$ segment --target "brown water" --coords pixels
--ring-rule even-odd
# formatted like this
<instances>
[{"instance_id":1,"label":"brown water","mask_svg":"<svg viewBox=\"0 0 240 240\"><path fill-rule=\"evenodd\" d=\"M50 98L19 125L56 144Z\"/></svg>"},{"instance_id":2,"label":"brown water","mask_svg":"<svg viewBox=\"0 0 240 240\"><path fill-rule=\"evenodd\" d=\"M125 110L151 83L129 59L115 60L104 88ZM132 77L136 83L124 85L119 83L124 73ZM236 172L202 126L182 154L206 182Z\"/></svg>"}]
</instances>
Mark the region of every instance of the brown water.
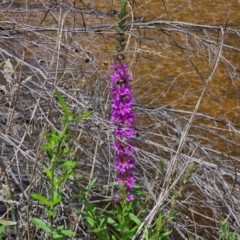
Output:
<instances>
[{"instance_id":1,"label":"brown water","mask_svg":"<svg viewBox=\"0 0 240 240\"><path fill-rule=\"evenodd\" d=\"M191 137L201 144L218 151L239 158L240 154L237 145L239 141L238 133L232 133L230 127L208 118L205 116L210 116L219 120L230 122L240 125L239 112L239 90L240 84L238 75L240 71L240 18L240 1L234 1L229 15L231 1L211 1L207 0L189 1L171 0L165 1L165 8L162 0L146 0L133 3L134 15L130 14L127 19L129 25L128 46L126 51L127 61L131 66L131 72L134 78L133 86L136 103L149 107L180 110L179 117L183 127L186 123L194 109L212 69L218 48L217 41L220 37L218 26L225 28L226 20L229 14L227 26L228 30L224 33L224 43L222 55L217 69L209 85L201 103L198 113L203 114L197 116ZM8 9L9 4L4 1L0 7L1 28L18 30L15 35L17 40L1 37L12 44L12 49L16 49L20 56L24 56L26 62L33 66L41 68L38 60L42 58L46 76L51 77L56 76L59 86L76 83L81 90L89 80L101 83L107 81L104 76L108 70L108 63L112 61L114 54L113 46L115 42L116 32L112 24L117 24L117 19L113 14L113 10L119 11L119 1L101 1L61 1L66 8L58 8L52 10L50 15L38 1L15 1L15 5ZM59 18L63 24L60 51L62 55L58 61L57 41L59 32L57 27ZM73 5L84 10L83 14L67 8ZM139 116L138 123L150 122L151 118ZM219 133L236 143L231 145L224 139L219 138ZM211 215L212 213L202 207L199 212ZM24 66L24 76L29 75L29 67ZM162 138L153 136L156 143L162 143ZM106 97L106 88L104 93L98 92L93 94ZM178 144L177 138L172 140L174 147ZM28 28L26 36L21 32L24 28ZM204 127L211 129L212 133L204 131ZM50 7L51 3L47 1L42 1ZM44 80L40 77L37 81L39 84ZM201 217L194 217L201 222ZM5 79L1 79L0 83L4 83ZM88 11L91 7L95 12ZM102 30L104 34L95 31ZM128 7L129 14L132 9ZM206 26L216 27L210 29ZM25 11L27 6L30 11ZM69 30L74 29L73 34ZM238 161L235 165L240 166ZM149 169L147 163L145 168ZM203 196L198 196L204 200Z\"/></svg>"},{"instance_id":2,"label":"brown water","mask_svg":"<svg viewBox=\"0 0 240 240\"><path fill-rule=\"evenodd\" d=\"M134 78L135 76L134 86L138 101L144 105L159 107L165 107L184 110L192 112L204 87L206 81L212 69L217 48L215 48L215 54L208 49L216 47L212 44L208 45L199 38L214 42L220 37L216 30L200 29L194 25L225 26L230 7L230 2L222 1L168 1L167 8L170 13L168 17L161 1L151 1L143 6L150 11L148 12L142 8L141 13L137 14L136 18L143 18L143 21L156 21L156 16L161 20L182 22L193 24L193 26L188 26L180 30L188 30L195 38L182 32L170 31L172 40L162 32L161 28L172 28L168 25L160 25L159 29L143 29L134 32L140 35L143 41L139 42L133 37L131 38L133 46L132 51L139 50L135 64L132 68ZM239 88L240 84L238 75L240 70L240 40L238 35L233 32L227 32L224 36L223 58L221 58L220 63L201 102L199 113L205 114L226 121L230 121L239 125ZM240 2L234 1L228 21L228 27L239 32L240 6ZM219 139L211 136L212 140L211 142L212 148L225 152L230 151L233 156L239 156L239 150L234 146L230 146ZM213 127L213 131L219 131L229 136L228 127L224 128L215 123L204 120L203 124ZM196 67L203 79L201 79L191 63L187 60L186 54ZM174 46L175 42L185 49L185 55L179 48ZM134 53L129 53L129 62L132 57ZM208 143L208 141L201 139L201 143ZM203 118L198 118L201 122Z\"/></svg>"}]
</instances>

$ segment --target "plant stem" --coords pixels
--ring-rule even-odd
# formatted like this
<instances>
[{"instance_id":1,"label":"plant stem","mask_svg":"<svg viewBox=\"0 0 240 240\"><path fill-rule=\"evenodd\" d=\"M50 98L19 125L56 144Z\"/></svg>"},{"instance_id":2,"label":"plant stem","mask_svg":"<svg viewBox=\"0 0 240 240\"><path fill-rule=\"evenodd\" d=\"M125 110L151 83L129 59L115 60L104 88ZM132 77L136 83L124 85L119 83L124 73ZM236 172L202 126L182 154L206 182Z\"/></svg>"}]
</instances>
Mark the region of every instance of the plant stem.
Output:
<instances>
[{"instance_id":1,"label":"plant stem","mask_svg":"<svg viewBox=\"0 0 240 240\"><path fill-rule=\"evenodd\" d=\"M53 202L54 196L54 177L55 167L55 163L53 160L51 163L51 202ZM53 224L54 216L51 215L50 217L50 221L51 227L50 225L51 233L51 240L53 239ZM53 206L51 206L50 210L53 211ZM55 156L54 157L55 159Z\"/></svg>"},{"instance_id":2,"label":"plant stem","mask_svg":"<svg viewBox=\"0 0 240 240\"><path fill-rule=\"evenodd\" d=\"M59 139L57 149L51 162L51 202L54 202L55 185L55 162L57 161L61 148L61 144L62 146L63 139L67 131L69 124L68 120L64 123L63 128L63 130L61 134L60 135L60 141ZM51 236L51 240L53 240L53 227L54 217L52 214L50 217L50 222ZM53 204L50 208L51 212L53 213L54 208Z\"/></svg>"},{"instance_id":3,"label":"plant stem","mask_svg":"<svg viewBox=\"0 0 240 240\"><path fill-rule=\"evenodd\" d=\"M119 26L122 31L125 31L125 25L124 27L125 22L126 12L127 4L128 0L122 0L121 4L120 15L120 19Z\"/></svg>"},{"instance_id":4,"label":"plant stem","mask_svg":"<svg viewBox=\"0 0 240 240\"><path fill-rule=\"evenodd\" d=\"M121 239L123 239L124 231L124 226L125 228L124 224L125 226L124 222L125 214L125 209L124 202L122 202L121 206L122 204L122 216L121 231Z\"/></svg>"}]
</instances>

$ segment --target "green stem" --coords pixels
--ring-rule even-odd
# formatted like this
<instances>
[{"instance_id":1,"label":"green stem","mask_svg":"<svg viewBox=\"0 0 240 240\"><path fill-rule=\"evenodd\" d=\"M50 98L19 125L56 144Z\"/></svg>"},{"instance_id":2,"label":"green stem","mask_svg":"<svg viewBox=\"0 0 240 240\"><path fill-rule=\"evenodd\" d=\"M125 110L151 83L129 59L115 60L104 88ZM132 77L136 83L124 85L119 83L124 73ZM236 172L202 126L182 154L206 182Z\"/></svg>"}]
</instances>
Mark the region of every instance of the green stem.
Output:
<instances>
[{"instance_id":1,"label":"green stem","mask_svg":"<svg viewBox=\"0 0 240 240\"><path fill-rule=\"evenodd\" d=\"M122 31L126 30L125 29L125 25L124 27L125 21L127 4L128 0L122 0L121 5L120 14L119 18L120 16L120 19L119 26Z\"/></svg>"},{"instance_id":2,"label":"green stem","mask_svg":"<svg viewBox=\"0 0 240 240\"><path fill-rule=\"evenodd\" d=\"M51 162L51 202L55 201L54 200L54 196L55 188L56 187L54 182L55 178L55 162L57 161L61 148L62 143L63 141L62 139L65 135L67 131L69 124L68 120L64 125L62 133L60 135L60 139L58 143L57 150ZM51 240L53 240L53 228L54 216L51 215L50 218L50 222L51 236ZM54 208L52 205L50 208L51 212L53 212Z\"/></svg>"},{"instance_id":3,"label":"green stem","mask_svg":"<svg viewBox=\"0 0 240 240\"><path fill-rule=\"evenodd\" d=\"M123 239L124 231L124 226L125 228L124 224L125 226L124 221L125 209L124 202L122 202L121 206L122 204L122 216L121 231L121 240Z\"/></svg>"},{"instance_id":4,"label":"green stem","mask_svg":"<svg viewBox=\"0 0 240 240\"><path fill-rule=\"evenodd\" d=\"M53 202L54 196L54 180L55 166L55 162L52 161L51 166L51 202ZM50 216L50 221L51 227L50 225L51 233L51 240L53 239L53 226L54 216ZM51 211L53 211L53 206L50 207Z\"/></svg>"}]
</instances>

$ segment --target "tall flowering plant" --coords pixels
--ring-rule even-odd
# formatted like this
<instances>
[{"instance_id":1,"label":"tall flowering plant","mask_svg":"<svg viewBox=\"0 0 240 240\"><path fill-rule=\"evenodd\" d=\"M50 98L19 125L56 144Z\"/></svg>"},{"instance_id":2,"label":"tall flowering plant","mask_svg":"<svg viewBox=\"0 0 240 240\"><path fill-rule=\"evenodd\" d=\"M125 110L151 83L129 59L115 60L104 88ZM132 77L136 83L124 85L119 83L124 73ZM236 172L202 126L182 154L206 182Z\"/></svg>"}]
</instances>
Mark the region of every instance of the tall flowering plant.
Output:
<instances>
[{"instance_id":1,"label":"tall flowering plant","mask_svg":"<svg viewBox=\"0 0 240 240\"><path fill-rule=\"evenodd\" d=\"M164 237L168 236L171 232L168 227L165 227L166 223L174 218L177 214L172 212L173 206L165 217L161 212L157 220L157 224L154 224L150 227L146 226L146 221L140 220L145 217L149 206L145 205L149 198L145 195L148 193L144 191L142 186L135 184L136 181L133 172L136 162L133 155L135 151L135 145L132 139L135 134L133 123L136 117L132 108L133 104L132 89L130 83L132 79L131 75L128 73L129 69L126 63L122 63L125 58L124 53L125 46L124 39L126 28L125 24L127 4L128 0L121 0L119 30L117 39L118 43L116 47L116 60L110 66L111 72L110 79L112 86L110 90L112 94L111 117L111 121L114 128L114 142L112 148L115 152L115 165L117 172L116 177L120 191L115 195L115 199L120 203L114 205L114 209L108 210L109 203L99 214L94 204L89 202L87 198L88 193L95 183L96 178L86 187L87 191L83 191L78 195L81 199L86 208L85 212L81 211L77 211L86 219L89 224L90 228L89 232L93 233L98 236L98 240L133 240L137 239L141 236L141 240L145 239L152 240L160 240ZM176 195L175 193L172 200L176 200ZM146 198L145 202L142 198Z\"/></svg>"},{"instance_id":2,"label":"tall flowering plant","mask_svg":"<svg viewBox=\"0 0 240 240\"><path fill-rule=\"evenodd\" d=\"M116 178L120 185L121 193L115 195L116 199L125 198L126 201L130 201L134 199L134 197L131 191L134 185L135 181L134 175L132 170L135 166L136 162L132 155L134 152L134 143L131 139L135 133L134 128L132 124L135 119L135 114L132 109L133 101L132 95L131 91L132 89L128 82L132 80L132 77L128 73L128 65L120 63L121 62L117 60L109 67L115 71L111 75L111 81L113 84L111 91L113 95L112 102L112 111L111 120L115 128L114 133L115 140L112 148L116 151L115 162L116 168L118 171Z\"/></svg>"}]
</instances>

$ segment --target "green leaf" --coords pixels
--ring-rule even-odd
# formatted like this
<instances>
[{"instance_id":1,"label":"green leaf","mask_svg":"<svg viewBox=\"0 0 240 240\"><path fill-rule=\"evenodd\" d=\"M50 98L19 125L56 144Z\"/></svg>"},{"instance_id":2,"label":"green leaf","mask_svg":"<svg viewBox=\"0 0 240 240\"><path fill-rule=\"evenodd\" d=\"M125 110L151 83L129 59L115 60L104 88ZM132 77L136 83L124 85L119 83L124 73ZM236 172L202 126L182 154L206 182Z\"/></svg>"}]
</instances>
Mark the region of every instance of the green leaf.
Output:
<instances>
[{"instance_id":1,"label":"green leaf","mask_svg":"<svg viewBox=\"0 0 240 240\"><path fill-rule=\"evenodd\" d=\"M48 211L47 209L47 213L49 217L53 216L53 217L57 215L54 213L55 212L49 209Z\"/></svg>"},{"instance_id":2,"label":"green leaf","mask_svg":"<svg viewBox=\"0 0 240 240\"><path fill-rule=\"evenodd\" d=\"M162 158L159 163L159 170L162 171L164 167L164 160Z\"/></svg>"},{"instance_id":3,"label":"green leaf","mask_svg":"<svg viewBox=\"0 0 240 240\"><path fill-rule=\"evenodd\" d=\"M43 148L45 151L50 153L50 149L51 151L52 149L50 145L46 143L46 144L43 145Z\"/></svg>"},{"instance_id":4,"label":"green leaf","mask_svg":"<svg viewBox=\"0 0 240 240\"><path fill-rule=\"evenodd\" d=\"M51 202L49 201L43 196L39 194L31 194L32 197L38 200L44 204L48 206L51 206Z\"/></svg>"},{"instance_id":5,"label":"green leaf","mask_svg":"<svg viewBox=\"0 0 240 240\"><path fill-rule=\"evenodd\" d=\"M58 235L54 237L53 236L53 240L64 240L64 236L60 236Z\"/></svg>"},{"instance_id":6,"label":"green leaf","mask_svg":"<svg viewBox=\"0 0 240 240\"><path fill-rule=\"evenodd\" d=\"M138 226L133 227L130 231L129 229L128 231L124 233L123 238L124 239L132 239L132 238L135 234L138 228Z\"/></svg>"},{"instance_id":7,"label":"green leaf","mask_svg":"<svg viewBox=\"0 0 240 240\"><path fill-rule=\"evenodd\" d=\"M63 155L69 152L69 149L66 145L61 151L58 156L58 158L62 157Z\"/></svg>"},{"instance_id":8,"label":"green leaf","mask_svg":"<svg viewBox=\"0 0 240 240\"><path fill-rule=\"evenodd\" d=\"M61 231L64 236L70 236L74 235L74 232L70 230L64 229Z\"/></svg>"},{"instance_id":9,"label":"green leaf","mask_svg":"<svg viewBox=\"0 0 240 240\"><path fill-rule=\"evenodd\" d=\"M148 230L147 228L144 234L144 238L145 240L149 240L149 235Z\"/></svg>"},{"instance_id":10,"label":"green leaf","mask_svg":"<svg viewBox=\"0 0 240 240\"><path fill-rule=\"evenodd\" d=\"M191 162L188 169L191 173L193 169L195 164L193 163L195 162Z\"/></svg>"},{"instance_id":11,"label":"green leaf","mask_svg":"<svg viewBox=\"0 0 240 240\"><path fill-rule=\"evenodd\" d=\"M157 227L157 231L160 231L162 226L161 227L162 223L162 219L163 215L161 212L158 216L157 222L157 226L155 227Z\"/></svg>"},{"instance_id":12,"label":"green leaf","mask_svg":"<svg viewBox=\"0 0 240 240\"><path fill-rule=\"evenodd\" d=\"M33 218L31 219L34 224L39 228L45 231L45 232L49 232L50 234L51 231L49 227L47 226L45 222L44 223L41 219L35 218Z\"/></svg>"},{"instance_id":13,"label":"green leaf","mask_svg":"<svg viewBox=\"0 0 240 240\"><path fill-rule=\"evenodd\" d=\"M117 186L119 184L116 182L112 182L106 185L103 185L103 188L108 188L113 186Z\"/></svg>"},{"instance_id":14,"label":"green leaf","mask_svg":"<svg viewBox=\"0 0 240 240\"><path fill-rule=\"evenodd\" d=\"M93 227L95 226L95 220L90 216L85 216L86 219L89 224Z\"/></svg>"},{"instance_id":15,"label":"green leaf","mask_svg":"<svg viewBox=\"0 0 240 240\"><path fill-rule=\"evenodd\" d=\"M107 218L109 217L104 217L101 221L100 223L100 227L104 229L106 229Z\"/></svg>"},{"instance_id":16,"label":"green leaf","mask_svg":"<svg viewBox=\"0 0 240 240\"><path fill-rule=\"evenodd\" d=\"M53 234L53 240L64 240L64 236L60 235L55 231Z\"/></svg>"},{"instance_id":17,"label":"green leaf","mask_svg":"<svg viewBox=\"0 0 240 240\"><path fill-rule=\"evenodd\" d=\"M162 238L167 236L171 234L172 230L171 230L167 232L159 233L156 237L155 235L152 239L151 237L151 240L158 240L162 239Z\"/></svg>"},{"instance_id":18,"label":"green leaf","mask_svg":"<svg viewBox=\"0 0 240 240\"><path fill-rule=\"evenodd\" d=\"M65 102L61 95L57 92L56 91L56 95L61 106L63 110L63 111L68 118L70 115L69 111Z\"/></svg>"},{"instance_id":19,"label":"green leaf","mask_svg":"<svg viewBox=\"0 0 240 240\"><path fill-rule=\"evenodd\" d=\"M158 235L154 237L151 237L151 240L162 240L162 237L160 236L161 234Z\"/></svg>"},{"instance_id":20,"label":"green leaf","mask_svg":"<svg viewBox=\"0 0 240 240\"><path fill-rule=\"evenodd\" d=\"M119 227L121 228L122 218L122 209L117 205L115 205L115 206L117 213L117 218L119 223Z\"/></svg>"},{"instance_id":21,"label":"green leaf","mask_svg":"<svg viewBox=\"0 0 240 240\"><path fill-rule=\"evenodd\" d=\"M95 229L89 230L86 232L93 233L97 233L102 231L102 229L101 228L97 228Z\"/></svg>"},{"instance_id":22,"label":"green leaf","mask_svg":"<svg viewBox=\"0 0 240 240\"><path fill-rule=\"evenodd\" d=\"M117 224L115 220L114 220L110 217L107 218L107 223L113 226L116 231L120 232L121 230L118 224Z\"/></svg>"},{"instance_id":23,"label":"green leaf","mask_svg":"<svg viewBox=\"0 0 240 240\"><path fill-rule=\"evenodd\" d=\"M52 132L53 133L45 133L44 135L50 140L52 140L56 142L60 140L60 136L59 138L57 131L56 133Z\"/></svg>"},{"instance_id":24,"label":"green leaf","mask_svg":"<svg viewBox=\"0 0 240 240\"><path fill-rule=\"evenodd\" d=\"M75 176L71 175L68 177L70 181L74 181L74 177Z\"/></svg>"},{"instance_id":25,"label":"green leaf","mask_svg":"<svg viewBox=\"0 0 240 240\"><path fill-rule=\"evenodd\" d=\"M85 213L78 210L79 209L74 209L74 211L75 211L79 214L85 218L87 215L86 213L85 215Z\"/></svg>"},{"instance_id":26,"label":"green leaf","mask_svg":"<svg viewBox=\"0 0 240 240\"><path fill-rule=\"evenodd\" d=\"M45 172L49 178L51 181L52 179L52 175L51 171L47 168L43 166L43 168Z\"/></svg>"},{"instance_id":27,"label":"green leaf","mask_svg":"<svg viewBox=\"0 0 240 240\"><path fill-rule=\"evenodd\" d=\"M9 226L16 225L17 222L9 221L1 219L0 220L0 224L1 224L5 226Z\"/></svg>"},{"instance_id":28,"label":"green leaf","mask_svg":"<svg viewBox=\"0 0 240 240\"><path fill-rule=\"evenodd\" d=\"M168 221L170 221L174 219L175 217L176 219L176 216L180 213L178 212L173 212L168 219Z\"/></svg>"},{"instance_id":29,"label":"green leaf","mask_svg":"<svg viewBox=\"0 0 240 240\"><path fill-rule=\"evenodd\" d=\"M161 234L160 233L161 237L165 237L171 234L172 230L169 231Z\"/></svg>"},{"instance_id":30,"label":"green leaf","mask_svg":"<svg viewBox=\"0 0 240 240\"><path fill-rule=\"evenodd\" d=\"M61 196L58 196L52 203L51 205L54 207L61 201Z\"/></svg>"},{"instance_id":31,"label":"green leaf","mask_svg":"<svg viewBox=\"0 0 240 240\"><path fill-rule=\"evenodd\" d=\"M56 141L54 140L50 140L50 141L49 145L51 150L54 150L55 145Z\"/></svg>"},{"instance_id":32,"label":"green leaf","mask_svg":"<svg viewBox=\"0 0 240 240\"><path fill-rule=\"evenodd\" d=\"M3 225L1 226L0 227L0 235L2 239L2 234L4 231L6 227L7 226Z\"/></svg>"},{"instance_id":33,"label":"green leaf","mask_svg":"<svg viewBox=\"0 0 240 240\"><path fill-rule=\"evenodd\" d=\"M138 226L142 224L142 222L139 218L138 220L138 217L131 213L130 212L129 216L131 220L135 222Z\"/></svg>"},{"instance_id":34,"label":"green leaf","mask_svg":"<svg viewBox=\"0 0 240 240\"><path fill-rule=\"evenodd\" d=\"M56 164L62 167L76 167L74 166L78 163L77 162L73 161L56 161Z\"/></svg>"},{"instance_id":35,"label":"green leaf","mask_svg":"<svg viewBox=\"0 0 240 240\"><path fill-rule=\"evenodd\" d=\"M97 177L95 178L88 184L86 188L88 191L91 190L91 189L94 185L97 179Z\"/></svg>"},{"instance_id":36,"label":"green leaf","mask_svg":"<svg viewBox=\"0 0 240 240\"><path fill-rule=\"evenodd\" d=\"M50 154L51 158L48 159L52 159L52 157L50 153L50 151L53 151L55 146L55 142L56 143L54 140L50 140L48 144L44 144L43 147L43 149L47 152L48 157L50 156L48 154Z\"/></svg>"},{"instance_id":37,"label":"green leaf","mask_svg":"<svg viewBox=\"0 0 240 240\"><path fill-rule=\"evenodd\" d=\"M136 226L134 227L128 231L130 234L131 238L135 235L138 229L138 226Z\"/></svg>"},{"instance_id":38,"label":"green leaf","mask_svg":"<svg viewBox=\"0 0 240 240\"><path fill-rule=\"evenodd\" d=\"M101 210L101 213L100 211L99 216L102 216L105 211L106 213L106 210L111 203L110 201L104 208L105 209Z\"/></svg>"},{"instance_id":39,"label":"green leaf","mask_svg":"<svg viewBox=\"0 0 240 240\"><path fill-rule=\"evenodd\" d=\"M59 178L58 184L61 185L63 181L65 181L68 177L73 171L75 169L71 168L68 168L64 173L60 179Z\"/></svg>"},{"instance_id":40,"label":"green leaf","mask_svg":"<svg viewBox=\"0 0 240 240\"><path fill-rule=\"evenodd\" d=\"M56 232L58 234L64 236L71 236L75 233L70 230L66 229L62 226L60 226Z\"/></svg>"},{"instance_id":41,"label":"green leaf","mask_svg":"<svg viewBox=\"0 0 240 240\"><path fill-rule=\"evenodd\" d=\"M109 214L110 215L115 215L116 213L115 209L111 210L106 210L105 212Z\"/></svg>"},{"instance_id":42,"label":"green leaf","mask_svg":"<svg viewBox=\"0 0 240 240\"><path fill-rule=\"evenodd\" d=\"M92 114L92 110L88 110L88 111L82 114L81 116L75 117L72 118L71 121L77 121L87 117L91 115Z\"/></svg>"},{"instance_id":43,"label":"green leaf","mask_svg":"<svg viewBox=\"0 0 240 240\"><path fill-rule=\"evenodd\" d=\"M88 203L88 202L84 205L86 205L86 209L88 214L91 215L91 213L89 212L95 213L96 212L96 208L94 204L95 203Z\"/></svg>"},{"instance_id":44,"label":"green leaf","mask_svg":"<svg viewBox=\"0 0 240 240\"><path fill-rule=\"evenodd\" d=\"M49 159L49 160L53 160L52 159L51 149L44 149L44 145L43 148L46 152L47 156Z\"/></svg>"},{"instance_id":45,"label":"green leaf","mask_svg":"<svg viewBox=\"0 0 240 240\"><path fill-rule=\"evenodd\" d=\"M190 234L189 236L189 240L194 240L193 236Z\"/></svg>"},{"instance_id":46,"label":"green leaf","mask_svg":"<svg viewBox=\"0 0 240 240\"><path fill-rule=\"evenodd\" d=\"M124 213L125 213L124 216L128 216L131 211L132 213L132 209L136 209L133 207L136 203L137 201L137 199L132 200L134 201L128 202L126 200L124 205L123 203Z\"/></svg>"}]
</instances>

